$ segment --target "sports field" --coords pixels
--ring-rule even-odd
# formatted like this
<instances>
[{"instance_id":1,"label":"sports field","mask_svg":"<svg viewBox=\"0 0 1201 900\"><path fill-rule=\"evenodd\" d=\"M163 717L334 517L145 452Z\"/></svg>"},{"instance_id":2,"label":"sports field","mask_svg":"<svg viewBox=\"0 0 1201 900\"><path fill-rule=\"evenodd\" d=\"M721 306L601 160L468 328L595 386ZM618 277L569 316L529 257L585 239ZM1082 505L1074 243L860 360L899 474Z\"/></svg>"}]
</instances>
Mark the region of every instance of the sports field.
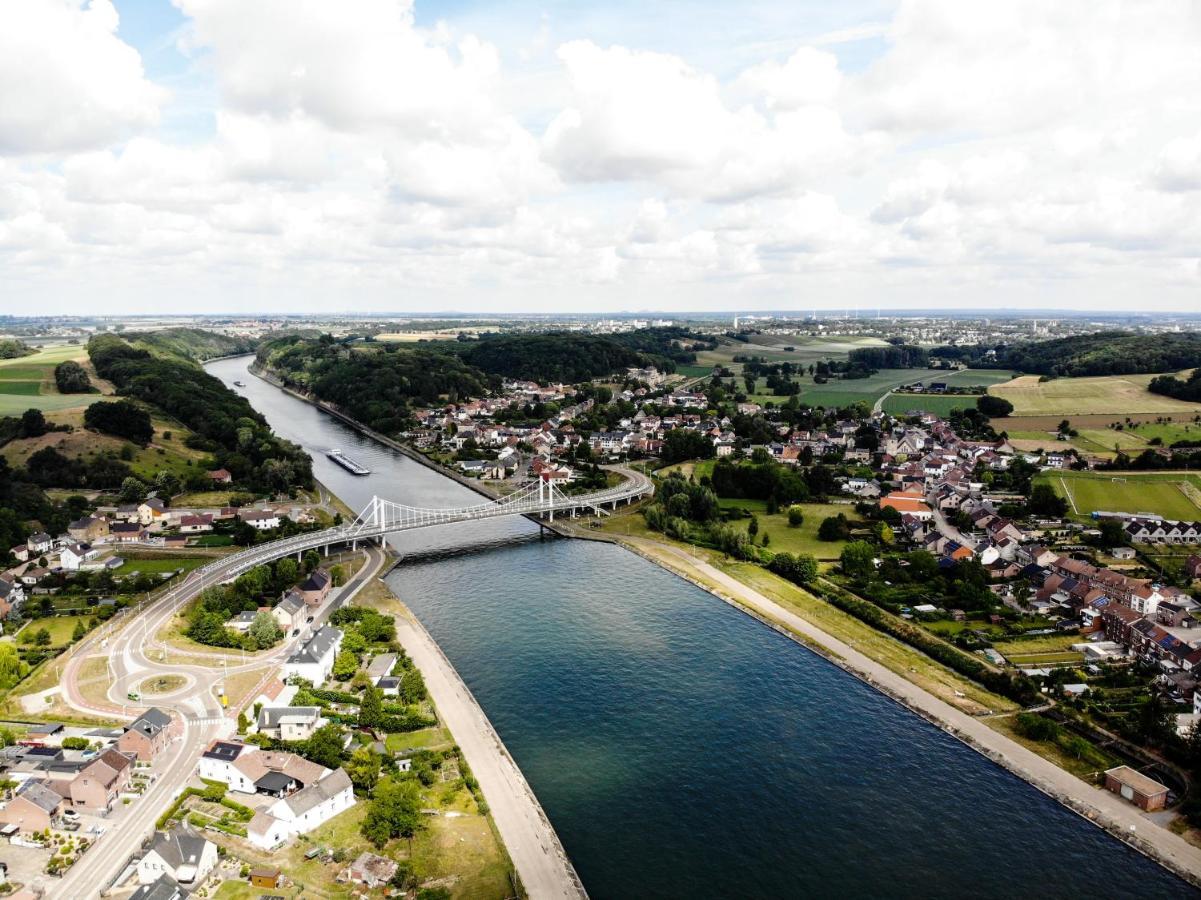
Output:
<instances>
[{"instance_id":1,"label":"sports field","mask_svg":"<svg viewBox=\"0 0 1201 900\"><path fill-rule=\"evenodd\" d=\"M1192 472L1152 473L1120 472L1065 472L1043 472L1036 477L1036 481L1049 483L1057 493L1069 501L1069 514L1087 520L1091 513L1099 510L1129 513L1150 513L1177 520L1201 520L1201 474Z\"/></svg>"},{"instance_id":2,"label":"sports field","mask_svg":"<svg viewBox=\"0 0 1201 900\"><path fill-rule=\"evenodd\" d=\"M881 406L882 410L893 415L904 415L911 411L924 411L945 418L955 409L966 409L975 407L979 395L951 395L895 393L885 398Z\"/></svg>"},{"instance_id":3,"label":"sports field","mask_svg":"<svg viewBox=\"0 0 1201 900\"><path fill-rule=\"evenodd\" d=\"M86 361L86 349L79 345L61 345L40 350L32 355L16 359L0 361L0 416L19 415L29 408L38 408L48 412L86 406L100 397L96 394L59 395L54 380L54 368L61 362L71 359Z\"/></svg>"},{"instance_id":4,"label":"sports field","mask_svg":"<svg viewBox=\"0 0 1201 900\"><path fill-rule=\"evenodd\" d=\"M1190 416L1201 412L1201 404L1188 403L1149 392L1147 386L1155 374L1139 375L1091 377L1087 378L1062 378L1041 382L1038 375L1025 375L990 387L988 392L1010 401L1014 406L1013 416L1070 416L1101 414L1186 414Z\"/></svg>"}]
</instances>

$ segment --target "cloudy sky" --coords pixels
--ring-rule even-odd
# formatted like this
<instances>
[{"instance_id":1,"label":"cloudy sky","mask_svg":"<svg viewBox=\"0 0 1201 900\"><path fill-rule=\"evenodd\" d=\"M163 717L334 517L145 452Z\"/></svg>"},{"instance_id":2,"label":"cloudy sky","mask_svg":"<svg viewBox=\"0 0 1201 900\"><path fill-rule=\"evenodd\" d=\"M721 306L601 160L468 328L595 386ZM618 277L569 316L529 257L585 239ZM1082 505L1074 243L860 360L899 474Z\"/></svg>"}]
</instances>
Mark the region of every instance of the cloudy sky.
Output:
<instances>
[{"instance_id":1,"label":"cloudy sky","mask_svg":"<svg viewBox=\"0 0 1201 900\"><path fill-rule=\"evenodd\" d=\"M12 0L0 3L0 312L735 310L949 307L1201 310L1201 5L1190 1L1006 0L700 2L465 0Z\"/></svg>"}]
</instances>

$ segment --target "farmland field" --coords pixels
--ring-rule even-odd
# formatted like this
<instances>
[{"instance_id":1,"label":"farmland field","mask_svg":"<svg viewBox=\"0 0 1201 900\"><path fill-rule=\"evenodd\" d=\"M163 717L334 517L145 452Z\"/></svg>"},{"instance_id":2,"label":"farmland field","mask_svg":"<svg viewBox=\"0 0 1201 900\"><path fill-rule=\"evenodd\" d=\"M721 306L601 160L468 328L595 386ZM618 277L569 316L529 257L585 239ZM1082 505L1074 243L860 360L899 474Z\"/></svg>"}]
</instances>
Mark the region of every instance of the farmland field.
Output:
<instances>
[{"instance_id":1,"label":"farmland field","mask_svg":"<svg viewBox=\"0 0 1201 900\"><path fill-rule=\"evenodd\" d=\"M1191 485L1194 492L1201 489L1201 474L1191 472L1155 473L1119 472L1044 472L1036 477L1036 481L1049 483L1058 494L1069 501L1069 514L1080 519L1088 519L1091 513L1098 510L1129 513L1152 513L1169 519L1186 520L1201 519L1201 509L1187 493L1184 485Z\"/></svg>"},{"instance_id":2,"label":"farmland field","mask_svg":"<svg viewBox=\"0 0 1201 900\"><path fill-rule=\"evenodd\" d=\"M78 345L61 345L40 350L30 356L0 361L0 416L16 416L33 407L49 412L85 407L101 396L97 394L60 395L55 388L53 370L58 363L71 359L86 361L86 349Z\"/></svg>"},{"instance_id":3,"label":"farmland field","mask_svg":"<svg viewBox=\"0 0 1201 900\"><path fill-rule=\"evenodd\" d=\"M1147 386L1154 375L1139 375L1052 379L1043 383L1037 375L1022 376L990 387L988 392L1010 401L1014 406L1013 416L1063 416L1106 414L1186 414L1190 416L1201 412L1201 404L1188 403L1148 392Z\"/></svg>"},{"instance_id":4,"label":"farmland field","mask_svg":"<svg viewBox=\"0 0 1201 900\"><path fill-rule=\"evenodd\" d=\"M715 350L698 352L696 365L711 368L716 363L740 371L741 364L732 362L734 355L759 356L770 362L790 362L807 364L826 359L844 359L851 349L874 346L884 346L885 342L876 338L841 336L822 337L806 335L753 335L750 342L735 341L722 338ZM795 347L792 351L784 350L787 346Z\"/></svg>"},{"instance_id":5,"label":"farmland field","mask_svg":"<svg viewBox=\"0 0 1201 900\"><path fill-rule=\"evenodd\" d=\"M974 408L979 395L951 395L895 393L885 398L882 404L882 410L893 415L903 415L914 410L927 412L945 418L954 409Z\"/></svg>"}]
</instances>

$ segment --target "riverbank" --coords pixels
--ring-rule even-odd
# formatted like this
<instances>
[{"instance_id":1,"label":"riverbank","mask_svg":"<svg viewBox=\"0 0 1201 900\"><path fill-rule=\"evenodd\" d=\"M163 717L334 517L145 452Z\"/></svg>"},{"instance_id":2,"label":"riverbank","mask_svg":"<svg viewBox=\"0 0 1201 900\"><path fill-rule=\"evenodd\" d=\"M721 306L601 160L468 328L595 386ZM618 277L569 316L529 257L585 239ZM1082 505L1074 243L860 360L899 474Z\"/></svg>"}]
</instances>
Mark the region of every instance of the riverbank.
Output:
<instances>
[{"instance_id":1,"label":"riverbank","mask_svg":"<svg viewBox=\"0 0 1201 900\"><path fill-rule=\"evenodd\" d=\"M438 645L404 603L383 584L390 602L371 604L394 616L398 641L421 672L444 726L451 732L487 800L493 823L520 877L523 889L530 898L584 898L587 894L567 854L534 793L477 701Z\"/></svg>"},{"instance_id":2,"label":"riverbank","mask_svg":"<svg viewBox=\"0 0 1201 900\"><path fill-rule=\"evenodd\" d=\"M634 536L589 534L592 539L609 540L681 577L814 651L1037 788L1045 794L1194 885L1201 887L1201 850L1154 822L1136 807L1109 791L1090 785L988 725L986 719L966 713L909 680L767 596L684 549L660 541Z\"/></svg>"},{"instance_id":3,"label":"riverbank","mask_svg":"<svg viewBox=\"0 0 1201 900\"><path fill-rule=\"evenodd\" d=\"M1194 850L1178 838L1158 828L1118 798L1092 789L1015 741L994 732L980 720L946 703L948 711L909 692L913 687L903 673L889 670L861 650L865 643L839 641L809 621L811 646L838 662L840 667L927 718L949 733L1094 822L1104 825L1127 843L1161 861L1170 869L1194 881L1198 868ZM738 589L725 585L702 569L684 577L725 601L795 639L805 632L786 616L774 611L762 591L754 591L766 603L759 603L739 592L747 587L732 578ZM1153 829L1177 843L1177 861L1171 860L1172 847L1166 854L1143 844L1144 833ZM657 558L652 554L647 559L678 575L687 568L687 560ZM578 527L577 536L621 542L587 527ZM567 532L577 530L568 520L554 523L556 531ZM446 475L444 469L423 458L420 463L430 469ZM880 677L871 672L870 664L877 664L883 672ZM1136 828L1132 836L1122 825L1123 820ZM477 483L468 484L476 493L485 493ZM797 614L781 606L782 613ZM316 404L293 393L292 397ZM930 695L929 700L938 701L938 696ZM714 567L716 574L727 575ZM962 721L954 719L957 711Z\"/></svg>"}]
</instances>

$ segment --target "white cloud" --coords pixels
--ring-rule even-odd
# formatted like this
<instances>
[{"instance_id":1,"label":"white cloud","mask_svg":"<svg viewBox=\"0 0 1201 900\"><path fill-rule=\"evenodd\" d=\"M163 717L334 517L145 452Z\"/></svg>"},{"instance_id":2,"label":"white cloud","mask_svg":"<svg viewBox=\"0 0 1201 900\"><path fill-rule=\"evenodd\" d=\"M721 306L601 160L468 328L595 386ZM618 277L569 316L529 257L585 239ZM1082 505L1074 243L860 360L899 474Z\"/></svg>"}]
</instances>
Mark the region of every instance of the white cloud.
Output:
<instances>
[{"instance_id":1,"label":"white cloud","mask_svg":"<svg viewBox=\"0 0 1201 900\"><path fill-rule=\"evenodd\" d=\"M1193 136L1176 138L1166 145L1160 153L1153 170L1153 181L1163 191L1189 191L1201 189L1201 132Z\"/></svg>"},{"instance_id":2,"label":"white cloud","mask_svg":"<svg viewBox=\"0 0 1201 900\"><path fill-rule=\"evenodd\" d=\"M0 154L50 153L100 147L155 124L167 92L145 79L140 54L116 35L118 15L110 0L91 0L83 6L78 0L16 0L0 4L0 128Z\"/></svg>"}]
</instances>

